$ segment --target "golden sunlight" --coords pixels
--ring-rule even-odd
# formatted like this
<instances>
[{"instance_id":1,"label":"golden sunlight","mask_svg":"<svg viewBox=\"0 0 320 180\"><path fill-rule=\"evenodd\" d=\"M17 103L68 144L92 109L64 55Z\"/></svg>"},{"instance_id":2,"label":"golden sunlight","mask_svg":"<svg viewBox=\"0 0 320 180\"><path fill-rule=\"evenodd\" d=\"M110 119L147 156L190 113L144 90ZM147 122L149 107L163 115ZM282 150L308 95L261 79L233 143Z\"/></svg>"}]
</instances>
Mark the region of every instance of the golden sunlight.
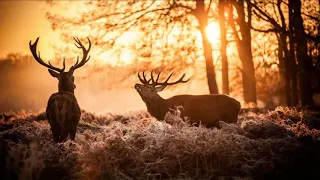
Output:
<instances>
[{"instance_id":1,"label":"golden sunlight","mask_svg":"<svg viewBox=\"0 0 320 180\"><path fill-rule=\"evenodd\" d=\"M208 36L209 40L211 44L216 44L220 37L220 28L218 23L216 22L212 22L208 24L206 28L206 32Z\"/></svg>"},{"instance_id":2,"label":"golden sunlight","mask_svg":"<svg viewBox=\"0 0 320 180\"><path fill-rule=\"evenodd\" d=\"M132 64L135 58L135 56L133 50L131 50L127 48L125 49L123 49L120 56L119 60L121 64L126 65Z\"/></svg>"}]
</instances>

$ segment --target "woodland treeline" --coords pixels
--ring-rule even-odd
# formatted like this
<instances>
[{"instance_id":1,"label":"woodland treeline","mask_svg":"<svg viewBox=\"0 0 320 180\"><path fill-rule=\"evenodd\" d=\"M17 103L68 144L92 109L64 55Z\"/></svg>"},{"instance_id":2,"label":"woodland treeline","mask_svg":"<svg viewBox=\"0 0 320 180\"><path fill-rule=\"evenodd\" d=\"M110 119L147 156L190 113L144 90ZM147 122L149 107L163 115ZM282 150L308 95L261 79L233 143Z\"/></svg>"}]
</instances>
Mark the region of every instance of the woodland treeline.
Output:
<instances>
[{"instance_id":1,"label":"woodland treeline","mask_svg":"<svg viewBox=\"0 0 320 180\"><path fill-rule=\"evenodd\" d=\"M246 103L257 104L257 94L268 91L279 94L282 98L282 104L290 106L314 106L314 94L319 93L320 57L320 0L217 0L195 1L173 0L153 1L117 0L113 1L96 1L82 2L82 9L78 11L76 15L67 15L54 12L48 12L47 17L50 21L53 29L61 32L63 39L67 42L71 41L74 28L90 33L93 42L103 51L114 48L117 53L125 46L116 42L125 32L136 31L143 35L136 43L128 45L134 52L136 67L131 69L133 74L146 68L169 71L178 68L182 70L189 68L193 69L202 68L206 73L206 79L208 84L209 92L213 94L218 93L228 94L238 88L232 83L237 77L241 77L240 81L243 98ZM220 37L217 48L210 42L205 28L213 21L220 23ZM53 6L63 6L68 7L68 2L61 2L47 1ZM200 32L202 39L200 43L195 32ZM217 79L217 71L221 72L221 79ZM235 53L230 51L231 47L235 48ZM221 82L220 92L217 81ZM276 90L272 92L268 87ZM265 94L265 98L271 97ZM280 78L275 81L276 76Z\"/></svg>"}]
</instances>

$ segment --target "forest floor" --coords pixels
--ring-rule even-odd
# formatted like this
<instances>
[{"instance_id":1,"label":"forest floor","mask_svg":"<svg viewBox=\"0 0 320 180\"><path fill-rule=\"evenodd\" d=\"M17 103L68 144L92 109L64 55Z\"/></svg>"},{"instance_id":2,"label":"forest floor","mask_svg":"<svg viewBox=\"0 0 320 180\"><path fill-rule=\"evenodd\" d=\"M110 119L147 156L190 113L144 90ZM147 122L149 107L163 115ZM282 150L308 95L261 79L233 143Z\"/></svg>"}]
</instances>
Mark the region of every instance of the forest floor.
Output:
<instances>
[{"instance_id":1,"label":"forest floor","mask_svg":"<svg viewBox=\"0 0 320 180\"><path fill-rule=\"evenodd\" d=\"M164 122L155 120L145 111L130 112L122 114L113 114L97 115L83 111L75 140L57 144L52 141L50 127L45 119L45 113L31 113L21 112L17 113L9 112L0 121L0 179L129 179L283 179L320 179L320 118L320 112L312 110L301 110L279 107L271 111L243 111L239 116L237 124L231 124L221 123L221 129L192 126L182 120L175 114L167 114Z\"/></svg>"}]
</instances>

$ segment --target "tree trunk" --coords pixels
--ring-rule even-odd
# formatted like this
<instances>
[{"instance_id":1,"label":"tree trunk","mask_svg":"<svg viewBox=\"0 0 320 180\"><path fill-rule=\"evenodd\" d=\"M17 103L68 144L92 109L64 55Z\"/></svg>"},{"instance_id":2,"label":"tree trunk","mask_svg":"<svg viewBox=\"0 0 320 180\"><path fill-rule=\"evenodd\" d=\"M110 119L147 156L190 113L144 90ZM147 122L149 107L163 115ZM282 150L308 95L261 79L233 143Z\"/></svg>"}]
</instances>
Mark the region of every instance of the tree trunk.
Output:
<instances>
[{"instance_id":1,"label":"tree trunk","mask_svg":"<svg viewBox=\"0 0 320 180\"><path fill-rule=\"evenodd\" d=\"M220 48L222 63L222 86L223 94L229 94L229 80L228 67L227 48L226 30L225 19L224 12L225 14L225 0L219 0L218 11L219 9L219 19L220 27L221 45L221 50Z\"/></svg>"},{"instance_id":2,"label":"tree trunk","mask_svg":"<svg viewBox=\"0 0 320 180\"><path fill-rule=\"evenodd\" d=\"M235 5L235 7L237 11L238 17L237 22L240 28L241 38L237 37L237 45L239 56L242 63L243 69L242 68L243 83L243 87L244 101L247 103L257 103L256 92L256 85L255 72L252 54L251 43L251 7L250 3L247 3L248 7L247 6L248 14L248 22L246 22L245 8L244 4L244 0L238 0ZM234 35L238 36L236 31L234 27Z\"/></svg>"},{"instance_id":3,"label":"tree trunk","mask_svg":"<svg viewBox=\"0 0 320 180\"><path fill-rule=\"evenodd\" d=\"M203 0L201 1L196 1L196 8L194 14L195 16L198 20L199 24L199 28L202 35L204 54L206 65L207 78L209 90L210 95L211 94L218 94L218 88L216 80L215 68L213 62L212 49L212 45L211 45L208 37L206 32L206 28L208 23L208 15L206 10L205 9L204 2Z\"/></svg>"},{"instance_id":4,"label":"tree trunk","mask_svg":"<svg viewBox=\"0 0 320 180\"><path fill-rule=\"evenodd\" d=\"M289 10L289 53L288 62L290 69L291 73L290 75L290 79L291 85L290 83L291 93L291 105L293 106L297 106L298 102L297 82L297 69L295 52L294 35L294 28L293 26L294 16L293 12Z\"/></svg>"},{"instance_id":5,"label":"tree trunk","mask_svg":"<svg viewBox=\"0 0 320 180\"><path fill-rule=\"evenodd\" d=\"M291 83L291 70L289 60L289 55L287 45L287 36L285 32L281 32L280 34L279 32L279 37L278 41L279 49L278 55L279 61L279 68L281 76L285 83L285 87L286 101L287 106L291 106L292 104L292 100L291 96L292 92Z\"/></svg>"},{"instance_id":6,"label":"tree trunk","mask_svg":"<svg viewBox=\"0 0 320 180\"><path fill-rule=\"evenodd\" d=\"M253 4L253 6L257 11L261 13L261 15L257 14L256 15L272 24L272 25L275 30L270 32L274 32L277 37L278 43L278 51L279 67L279 71L281 78L281 89L285 88L285 91L280 90L281 94L280 93L281 97L287 96L286 97L286 102L283 102L282 97L280 100L280 104L286 104L291 107L292 101L292 90L291 86L292 80L292 74L289 55L288 44L288 35L286 21L283 11L280 4L284 3L283 0L277 0L276 6L274 6L274 10L275 14L278 10L279 16L281 21L278 24L278 19L276 19L268 14L257 6L258 5Z\"/></svg>"},{"instance_id":7,"label":"tree trunk","mask_svg":"<svg viewBox=\"0 0 320 180\"><path fill-rule=\"evenodd\" d=\"M301 15L301 1L299 0L289 0L289 10L294 12L293 13L293 17L294 21L293 20L295 36L294 38L297 45L296 48L298 64L298 70L299 70L298 74L300 91L301 105L304 106L312 106L314 105L313 96L313 92L312 90L311 79L312 63L310 58L308 55L306 36L304 29L302 16Z\"/></svg>"},{"instance_id":8,"label":"tree trunk","mask_svg":"<svg viewBox=\"0 0 320 180\"><path fill-rule=\"evenodd\" d=\"M240 48L241 50L241 52L239 52L240 59L242 59L243 71L242 70L243 82L243 87L244 101L248 103L253 102L251 103L255 103L257 102L256 95L256 83L255 76L254 65L252 59L251 48L250 50L247 48ZM244 42L241 46L245 46Z\"/></svg>"},{"instance_id":9,"label":"tree trunk","mask_svg":"<svg viewBox=\"0 0 320 180\"><path fill-rule=\"evenodd\" d=\"M204 54L206 63L207 81L208 82L209 92L211 94L218 94L218 89L216 79L215 68L213 63L212 48L212 47L209 41L204 28L201 32L203 41Z\"/></svg>"},{"instance_id":10,"label":"tree trunk","mask_svg":"<svg viewBox=\"0 0 320 180\"><path fill-rule=\"evenodd\" d=\"M288 40L287 42L288 36L287 27L285 17L281 8L282 0L277 0L277 9L278 9L281 21L280 25L274 24L275 27L280 26L282 30L279 34L279 64L281 64L284 66L280 66L280 73L282 70L282 76L285 81L285 85L286 101L287 106L292 106L292 100L293 100L292 96L294 95L293 92L294 91L292 87L293 80L292 77L292 71L289 54L288 45Z\"/></svg>"}]
</instances>

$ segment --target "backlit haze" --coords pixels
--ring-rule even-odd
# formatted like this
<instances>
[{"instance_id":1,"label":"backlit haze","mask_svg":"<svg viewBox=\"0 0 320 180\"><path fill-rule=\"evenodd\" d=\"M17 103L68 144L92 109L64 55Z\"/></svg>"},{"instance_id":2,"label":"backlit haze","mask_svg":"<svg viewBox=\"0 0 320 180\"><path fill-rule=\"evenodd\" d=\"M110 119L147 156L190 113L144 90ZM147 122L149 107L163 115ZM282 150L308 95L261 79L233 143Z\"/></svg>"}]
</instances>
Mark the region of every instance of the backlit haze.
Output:
<instances>
[{"instance_id":1,"label":"backlit haze","mask_svg":"<svg viewBox=\"0 0 320 180\"><path fill-rule=\"evenodd\" d=\"M45 16L47 11L62 11L57 7L51 7L44 1L0 1L0 20L1 24L0 29L0 57L3 59L9 53L21 53L27 55L31 55L29 48L29 40L33 42L39 37L38 49L41 53L41 58L46 61L54 59L55 51L55 47L62 45L59 34L51 29L50 23ZM138 94L133 87L134 83L126 88L107 89L98 78L93 77L89 80L76 79L77 88L75 92L77 98L82 109L97 113L118 112L122 112L139 109L145 109L145 105ZM48 99L51 94L57 91L57 80L50 76L46 68L35 62L33 66L25 70L30 77L19 77L10 83L6 83L11 88L9 93L5 96L0 94L0 100L5 102L10 102L13 97L27 96L25 100L29 102L24 106L22 102L21 108L27 110L44 110ZM130 50L123 50L120 56L114 57L107 51L99 56L90 51L91 59L88 63L95 64L114 64L119 61L125 65L130 65L133 59ZM204 82L202 86L198 86L194 88L190 85L187 87L174 90L165 90L161 95L165 98L177 94L182 94L189 93L194 94L207 93L207 87ZM214 45L219 38L219 25L215 22L211 22L207 28L210 42ZM120 38L119 43L134 43L139 34L135 32L127 32ZM75 57L66 57L67 61L75 62ZM86 47L88 42L82 42ZM75 49L74 44L69 47ZM70 7L70 11L76 7ZM137 77L135 83L139 82ZM105 78L115 78L113 77L102 77ZM3 82L1 86L6 86ZM90 32L86 33L90 36ZM5 105L2 101L1 105ZM201 37L199 32L199 39ZM114 76L121 76L120 74Z\"/></svg>"}]
</instances>

